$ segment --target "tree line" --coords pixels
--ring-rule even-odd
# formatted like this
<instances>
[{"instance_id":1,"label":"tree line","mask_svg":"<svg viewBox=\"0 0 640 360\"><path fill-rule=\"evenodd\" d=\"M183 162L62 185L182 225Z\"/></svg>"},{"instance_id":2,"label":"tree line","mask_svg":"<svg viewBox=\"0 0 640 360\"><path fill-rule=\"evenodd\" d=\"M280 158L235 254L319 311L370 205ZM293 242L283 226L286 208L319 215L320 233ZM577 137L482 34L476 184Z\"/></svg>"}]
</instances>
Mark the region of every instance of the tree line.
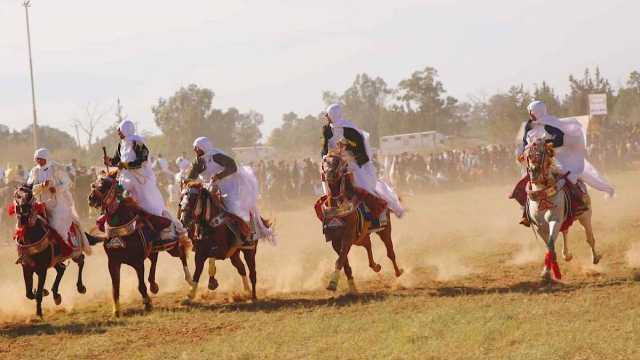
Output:
<instances>
[{"instance_id":1,"label":"tree line","mask_svg":"<svg viewBox=\"0 0 640 360\"><path fill-rule=\"evenodd\" d=\"M430 66L412 73L392 88L382 77L374 77L365 73L357 74L352 84L342 92L323 91L321 96L325 104L336 102L342 103L345 116L370 133L372 145L377 147L380 136L434 130L448 135L466 138L477 138L496 143L511 143L520 125L526 118L526 105L534 99L543 100L551 113L560 117L588 114L588 94L607 93L609 115L603 125L640 122L640 72L632 71L623 84L615 89L598 68L585 70L580 76L568 75L569 91L562 95L544 81L528 86L517 84L490 96L460 100L449 94L436 69ZM180 88L171 96L159 99L150 109L155 123L162 133L157 135L145 134L155 154L160 152L170 157L178 156L191 149L191 143L197 136L209 136L219 148L229 151L234 147L268 144L283 152L293 151L297 154L316 154L321 142L322 113L302 115L292 112L283 114L281 125L265 138L259 128L264 122L263 115L253 110L242 112L236 108L219 109L214 106L215 94L213 90L193 84ZM40 143L66 158L74 156L99 161L102 145L115 143L116 125L126 117L119 102L114 117L87 105L84 118L75 118L71 121L93 137L86 146L80 146L72 136L61 130L45 126L38 126ZM26 161L31 155L31 151L20 151L21 155L17 155L15 149L29 148L32 131L31 126L19 131L10 131L6 125L0 125L0 143L6 148L4 161ZM99 120L111 117L111 125L102 137L94 136L93 129Z\"/></svg>"}]
</instances>

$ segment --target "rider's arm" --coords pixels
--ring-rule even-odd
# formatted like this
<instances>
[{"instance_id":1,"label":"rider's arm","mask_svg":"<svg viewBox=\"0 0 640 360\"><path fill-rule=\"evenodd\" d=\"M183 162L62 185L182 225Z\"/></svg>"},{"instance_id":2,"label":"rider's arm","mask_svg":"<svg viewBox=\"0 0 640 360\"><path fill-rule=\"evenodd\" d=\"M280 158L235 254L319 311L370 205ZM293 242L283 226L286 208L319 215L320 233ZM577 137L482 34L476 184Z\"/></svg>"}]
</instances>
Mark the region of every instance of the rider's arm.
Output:
<instances>
[{"instance_id":1,"label":"rider's arm","mask_svg":"<svg viewBox=\"0 0 640 360\"><path fill-rule=\"evenodd\" d=\"M134 142L134 151L136 155L136 160L129 162L124 164L126 168L131 168L136 169L141 167L144 162L148 160L149 151L145 144L143 143Z\"/></svg>"},{"instance_id":2,"label":"rider's arm","mask_svg":"<svg viewBox=\"0 0 640 360\"><path fill-rule=\"evenodd\" d=\"M358 165L361 166L365 164L370 160L366 151L366 149L363 135L358 131L356 129L345 127L343 133L345 138L348 142L347 149L352 152Z\"/></svg>"},{"instance_id":3,"label":"rider's arm","mask_svg":"<svg viewBox=\"0 0 640 360\"><path fill-rule=\"evenodd\" d=\"M230 157L221 153L219 153L212 156L213 160L224 168L221 172L217 173L214 177L218 180L222 179L233 174L237 172L237 165L235 161Z\"/></svg>"},{"instance_id":4,"label":"rider's arm","mask_svg":"<svg viewBox=\"0 0 640 360\"><path fill-rule=\"evenodd\" d=\"M118 166L120 162L120 149L121 147L119 143L116 150L116 151L113 157L108 159L108 165L113 166Z\"/></svg>"},{"instance_id":5,"label":"rider's arm","mask_svg":"<svg viewBox=\"0 0 640 360\"><path fill-rule=\"evenodd\" d=\"M206 165L202 156L196 158L196 160L192 163L191 168L187 176L187 179L192 180L196 180L201 173L206 169Z\"/></svg>"},{"instance_id":6,"label":"rider's arm","mask_svg":"<svg viewBox=\"0 0 640 360\"><path fill-rule=\"evenodd\" d=\"M561 130L557 128L552 126L546 125L545 127L545 131L552 137L545 142L548 143L552 143L555 149L556 148L560 147L563 145L564 141L564 134Z\"/></svg>"},{"instance_id":7,"label":"rider's arm","mask_svg":"<svg viewBox=\"0 0 640 360\"><path fill-rule=\"evenodd\" d=\"M321 155L324 157L328 152L329 140L333 135L331 127L328 124L323 126L323 147Z\"/></svg>"}]
</instances>

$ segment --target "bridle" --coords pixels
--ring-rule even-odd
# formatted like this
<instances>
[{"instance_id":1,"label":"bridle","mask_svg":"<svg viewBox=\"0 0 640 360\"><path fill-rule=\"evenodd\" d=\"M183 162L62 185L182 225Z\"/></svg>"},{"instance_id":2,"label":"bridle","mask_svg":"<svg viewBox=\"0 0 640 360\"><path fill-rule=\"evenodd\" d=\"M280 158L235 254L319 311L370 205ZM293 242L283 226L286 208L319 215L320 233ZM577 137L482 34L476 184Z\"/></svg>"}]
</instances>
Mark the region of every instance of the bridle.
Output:
<instances>
[{"instance_id":1,"label":"bridle","mask_svg":"<svg viewBox=\"0 0 640 360\"><path fill-rule=\"evenodd\" d=\"M90 202L92 196L95 201L95 206L99 204L101 209L106 211L115 199L115 194L117 186L116 180L111 177L101 177L95 182L91 185L92 189L90 196ZM108 189L101 191L100 188L106 186L108 182ZM96 185L98 183L101 185Z\"/></svg>"},{"instance_id":2,"label":"bridle","mask_svg":"<svg viewBox=\"0 0 640 360\"><path fill-rule=\"evenodd\" d=\"M326 155L323 159L321 167L322 169L322 180L327 186L327 193L329 204L332 204L337 201L341 201L346 199L347 187L348 164L340 153L333 152ZM339 182L339 191L334 192L334 187Z\"/></svg>"},{"instance_id":3,"label":"bridle","mask_svg":"<svg viewBox=\"0 0 640 360\"><path fill-rule=\"evenodd\" d=\"M219 190L215 187L210 191L205 188L202 184L196 183L197 184L187 185L185 189L182 193L182 198L180 204L178 217L185 226L195 225L197 233L199 226L205 225L214 228L224 224L226 221L224 208L218 196ZM214 214L215 209L219 210ZM193 236L197 239L200 236ZM189 218L186 217L189 213Z\"/></svg>"}]
</instances>

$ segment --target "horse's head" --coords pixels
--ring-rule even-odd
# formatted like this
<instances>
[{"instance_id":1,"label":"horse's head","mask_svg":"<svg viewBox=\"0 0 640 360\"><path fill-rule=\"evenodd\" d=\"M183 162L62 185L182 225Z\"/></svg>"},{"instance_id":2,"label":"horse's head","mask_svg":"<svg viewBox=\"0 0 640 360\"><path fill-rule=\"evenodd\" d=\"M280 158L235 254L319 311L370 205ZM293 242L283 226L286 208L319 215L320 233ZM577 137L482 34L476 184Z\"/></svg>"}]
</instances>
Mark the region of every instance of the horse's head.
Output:
<instances>
[{"instance_id":1,"label":"horse's head","mask_svg":"<svg viewBox=\"0 0 640 360\"><path fill-rule=\"evenodd\" d=\"M208 190L201 182L197 181L184 183L179 209L179 219L185 227L189 228L196 222L206 219L210 219L216 216L221 212L223 208L221 195L219 189L214 185L212 189Z\"/></svg>"},{"instance_id":2,"label":"horse's head","mask_svg":"<svg viewBox=\"0 0 640 360\"><path fill-rule=\"evenodd\" d=\"M544 139L539 139L527 146L524 152L524 159L526 163L526 166L531 182L536 183L541 183L546 181L549 177L551 168L553 164L555 152L552 143L545 143Z\"/></svg>"},{"instance_id":3,"label":"horse's head","mask_svg":"<svg viewBox=\"0 0 640 360\"><path fill-rule=\"evenodd\" d=\"M15 210L15 214L17 218L20 227L29 226L33 226L35 223L34 199L32 191L32 186L26 184L21 186L15 190L13 198Z\"/></svg>"},{"instance_id":4,"label":"horse's head","mask_svg":"<svg viewBox=\"0 0 640 360\"><path fill-rule=\"evenodd\" d=\"M348 171L347 166L347 162L344 158L340 152L331 152L324 156L321 164L323 180L324 180L331 186L336 184L345 176Z\"/></svg>"},{"instance_id":5,"label":"horse's head","mask_svg":"<svg viewBox=\"0 0 640 360\"><path fill-rule=\"evenodd\" d=\"M103 173L91 186L91 191L88 198L89 204L92 207L98 209L103 209L112 203L117 197L118 188L115 174L107 174Z\"/></svg>"}]
</instances>

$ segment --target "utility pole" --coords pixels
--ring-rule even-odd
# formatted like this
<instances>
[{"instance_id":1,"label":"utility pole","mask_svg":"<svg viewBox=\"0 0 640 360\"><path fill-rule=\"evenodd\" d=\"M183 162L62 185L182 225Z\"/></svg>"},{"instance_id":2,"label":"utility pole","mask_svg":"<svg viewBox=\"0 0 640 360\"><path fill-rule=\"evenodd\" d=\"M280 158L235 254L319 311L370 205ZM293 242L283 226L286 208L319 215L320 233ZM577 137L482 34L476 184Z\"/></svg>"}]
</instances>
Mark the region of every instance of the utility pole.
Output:
<instances>
[{"instance_id":1,"label":"utility pole","mask_svg":"<svg viewBox=\"0 0 640 360\"><path fill-rule=\"evenodd\" d=\"M30 34L29 13L29 8L31 5L31 0L26 0L22 3L25 9L26 22L27 30L28 50L29 60L30 76L31 86L32 100L33 122L33 127L32 131L33 135L33 143L34 149L38 149L37 123L36 103L35 94L34 82L33 67L32 59L31 42Z\"/></svg>"}]
</instances>

